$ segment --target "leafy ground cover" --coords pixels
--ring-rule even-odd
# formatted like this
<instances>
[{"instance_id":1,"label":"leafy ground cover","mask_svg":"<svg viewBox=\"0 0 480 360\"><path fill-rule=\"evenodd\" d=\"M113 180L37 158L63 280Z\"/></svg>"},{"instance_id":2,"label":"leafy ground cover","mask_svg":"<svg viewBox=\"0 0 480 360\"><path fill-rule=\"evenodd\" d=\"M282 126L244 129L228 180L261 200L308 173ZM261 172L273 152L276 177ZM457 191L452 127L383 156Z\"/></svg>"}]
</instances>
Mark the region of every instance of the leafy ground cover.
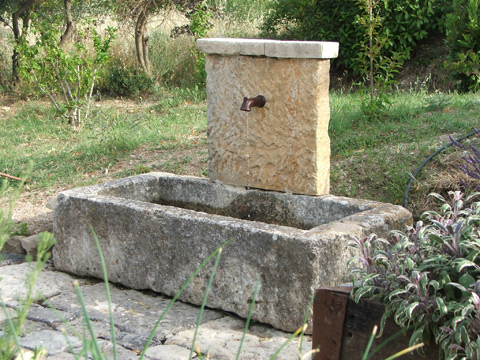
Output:
<instances>
[{"instance_id":1,"label":"leafy ground cover","mask_svg":"<svg viewBox=\"0 0 480 360\"><path fill-rule=\"evenodd\" d=\"M73 130L56 115L46 101L13 101L4 97L0 111L0 172L19 176L31 160L34 165L23 196L48 193L52 195L57 191L151 171L162 171L208 177L208 154L206 142L206 96L202 89L171 89L159 91L155 96L133 100L104 100L96 103L91 119L78 131ZM450 141L449 136L457 138L479 127L480 98L477 94L452 95L402 92L392 97L392 106L381 120L372 122L364 119L360 108L361 94L336 92L331 93L331 119L329 132L331 139L331 193L336 195L369 199L399 204L403 204L406 187L412 173L424 159L441 146ZM433 158L421 171L409 194L409 206L416 215L429 207L427 194L433 191L441 193L460 187L461 173L456 169L461 162L462 151L453 147Z\"/></svg>"}]
</instances>

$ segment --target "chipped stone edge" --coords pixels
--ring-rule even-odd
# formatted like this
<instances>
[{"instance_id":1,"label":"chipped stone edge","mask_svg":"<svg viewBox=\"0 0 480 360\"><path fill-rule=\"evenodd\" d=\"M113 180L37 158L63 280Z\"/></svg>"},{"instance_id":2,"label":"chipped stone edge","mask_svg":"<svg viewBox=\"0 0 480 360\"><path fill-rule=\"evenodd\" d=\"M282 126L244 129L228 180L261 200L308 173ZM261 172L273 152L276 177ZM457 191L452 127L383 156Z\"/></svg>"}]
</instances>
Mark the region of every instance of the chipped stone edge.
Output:
<instances>
[{"instance_id":1,"label":"chipped stone edge","mask_svg":"<svg viewBox=\"0 0 480 360\"><path fill-rule=\"evenodd\" d=\"M200 51L207 54L229 56L239 55L252 56L261 56L278 58L329 59L338 57L339 42L317 41L285 41L279 40L257 39L223 38L207 38L197 40L197 46Z\"/></svg>"}]
</instances>

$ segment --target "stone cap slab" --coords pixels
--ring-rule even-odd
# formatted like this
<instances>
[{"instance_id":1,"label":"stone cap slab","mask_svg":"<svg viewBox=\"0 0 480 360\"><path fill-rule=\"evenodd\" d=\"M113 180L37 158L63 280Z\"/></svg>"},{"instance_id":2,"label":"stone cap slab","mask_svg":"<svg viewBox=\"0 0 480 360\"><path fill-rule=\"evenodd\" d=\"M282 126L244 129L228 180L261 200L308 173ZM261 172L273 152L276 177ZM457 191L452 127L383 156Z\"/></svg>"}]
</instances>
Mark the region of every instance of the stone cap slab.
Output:
<instances>
[{"instance_id":1,"label":"stone cap slab","mask_svg":"<svg viewBox=\"0 0 480 360\"><path fill-rule=\"evenodd\" d=\"M197 40L197 46L201 52L208 54L213 54L227 56L239 55L254 56L260 56L280 58L303 58L326 59L334 58L338 57L339 42L315 41L287 41L279 40L257 39L225 38L206 38Z\"/></svg>"}]
</instances>

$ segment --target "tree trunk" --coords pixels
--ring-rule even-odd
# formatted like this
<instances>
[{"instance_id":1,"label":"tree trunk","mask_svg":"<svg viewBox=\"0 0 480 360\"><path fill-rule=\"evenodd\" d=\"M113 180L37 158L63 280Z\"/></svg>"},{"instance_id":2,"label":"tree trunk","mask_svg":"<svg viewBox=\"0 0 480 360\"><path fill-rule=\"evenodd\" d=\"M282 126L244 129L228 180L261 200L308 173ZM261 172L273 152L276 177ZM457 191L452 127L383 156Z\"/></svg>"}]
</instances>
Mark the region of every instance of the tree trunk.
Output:
<instances>
[{"instance_id":1,"label":"tree trunk","mask_svg":"<svg viewBox=\"0 0 480 360\"><path fill-rule=\"evenodd\" d=\"M14 40L16 46L25 38L28 31L30 16L31 11L36 3L40 3L44 0L28 0L20 3L20 7L12 13L12 27L14 35ZM14 87L18 86L19 80L19 76L18 71L20 63L18 50L15 45L13 52L12 59L12 82ZM20 29L19 19L23 20L22 21L22 32Z\"/></svg>"},{"instance_id":2,"label":"tree trunk","mask_svg":"<svg viewBox=\"0 0 480 360\"><path fill-rule=\"evenodd\" d=\"M139 64L148 74L149 70L148 45L148 37L145 36L147 20L148 20L148 12L146 7L140 10L137 20L135 30L135 42L137 58Z\"/></svg>"},{"instance_id":3,"label":"tree trunk","mask_svg":"<svg viewBox=\"0 0 480 360\"><path fill-rule=\"evenodd\" d=\"M71 12L71 0L64 0L64 4L66 15L66 29L60 39L60 44L58 45L62 48L64 48L66 44L72 38L74 31L74 25L73 18Z\"/></svg>"}]
</instances>

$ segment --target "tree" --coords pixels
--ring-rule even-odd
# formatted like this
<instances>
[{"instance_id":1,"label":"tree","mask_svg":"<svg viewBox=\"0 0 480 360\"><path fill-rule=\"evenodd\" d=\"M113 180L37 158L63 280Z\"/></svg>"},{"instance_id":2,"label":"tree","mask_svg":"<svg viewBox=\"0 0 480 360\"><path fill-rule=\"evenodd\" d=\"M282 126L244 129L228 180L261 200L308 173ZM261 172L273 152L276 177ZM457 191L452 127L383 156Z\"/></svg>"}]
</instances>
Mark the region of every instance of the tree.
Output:
<instances>
[{"instance_id":1,"label":"tree","mask_svg":"<svg viewBox=\"0 0 480 360\"><path fill-rule=\"evenodd\" d=\"M30 45L24 39L18 46L22 59L20 70L22 78L35 82L42 93L47 96L60 115L69 122L73 129L78 129L89 115L97 71L109 60L109 50L115 34L115 29L109 27L106 34L102 36L96 31L93 21L85 20L79 23L79 29L76 35L79 39L72 46L66 47L60 40L62 19L58 15L49 19L35 19L33 26L32 35L35 39L34 43ZM88 51L90 47L94 51Z\"/></svg>"},{"instance_id":2,"label":"tree","mask_svg":"<svg viewBox=\"0 0 480 360\"><path fill-rule=\"evenodd\" d=\"M20 59L19 46L26 38L30 27L32 14L37 13L41 17L46 18L61 14L64 18L63 25L65 29L59 40L61 47L64 47L72 37L75 31L75 19L82 19L89 13L95 14L104 13L108 8L108 0L7 0L0 0L0 21L3 25L11 28L14 36L14 46L12 58L12 82L15 86L20 82L19 73Z\"/></svg>"},{"instance_id":3,"label":"tree","mask_svg":"<svg viewBox=\"0 0 480 360\"><path fill-rule=\"evenodd\" d=\"M13 32L15 44L12 57L12 81L15 87L19 81L19 75L18 71L19 65L19 54L16 46L21 43L23 39L25 39L29 29L31 13L38 6L46 0L5 0L0 5L0 19L5 26L10 26ZM8 17L11 17L11 23L9 22Z\"/></svg>"},{"instance_id":4,"label":"tree","mask_svg":"<svg viewBox=\"0 0 480 360\"><path fill-rule=\"evenodd\" d=\"M201 0L116 0L114 3L114 8L118 18L121 21L128 21L134 24L135 29L134 33L135 39L135 45L138 64L148 74L150 71L150 63L148 49L148 43L149 39L146 33L146 28L150 17L156 14L163 10L173 7L188 8L192 8Z\"/></svg>"}]
</instances>

